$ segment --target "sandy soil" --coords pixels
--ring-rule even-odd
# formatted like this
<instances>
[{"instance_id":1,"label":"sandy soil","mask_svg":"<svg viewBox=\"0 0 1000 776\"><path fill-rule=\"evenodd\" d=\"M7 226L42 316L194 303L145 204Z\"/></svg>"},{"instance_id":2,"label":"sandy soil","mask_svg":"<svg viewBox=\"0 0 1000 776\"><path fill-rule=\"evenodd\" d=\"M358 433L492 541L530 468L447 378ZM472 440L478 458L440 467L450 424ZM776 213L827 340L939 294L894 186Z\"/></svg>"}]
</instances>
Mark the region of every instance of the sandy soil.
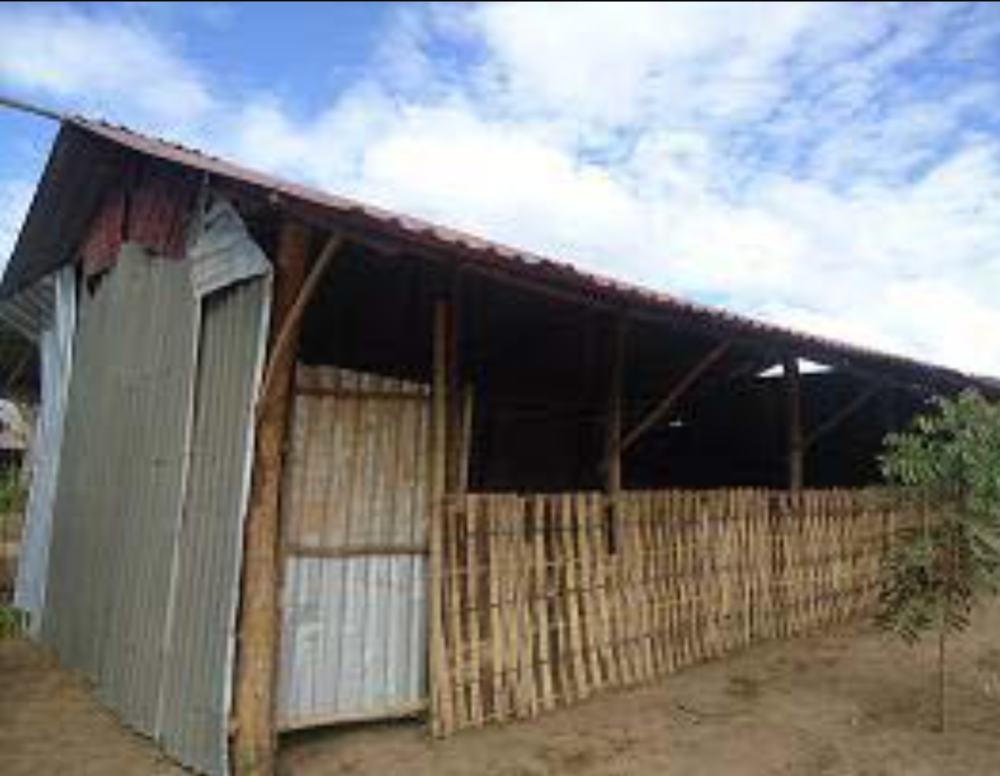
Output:
<instances>
[{"instance_id":1,"label":"sandy soil","mask_svg":"<svg viewBox=\"0 0 1000 776\"><path fill-rule=\"evenodd\" d=\"M288 741L281 769L286 776L458 776L540 776L547 774L574 776L714 776L718 774L808 776L930 776L994 776L1000 773L1000 606L981 618L975 630L956 643L950 683L951 727L943 736L929 731L934 715L930 666L934 660L931 644L911 651L864 627L791 643L766 645L729 660L688 670L653 687L613 693L536 721L465 733L445 742L429 742L420 726L402 724L302 735ZM7 776L63 774L173 774L185 773L165 763L149 743L123 729L89 699L83 683L54 667L38 649L22 642L0 643L0 774Z\"/></svg>"},{"instance_id":2,"label":"sandy soil","mask_svg":"<svg viewBox=\"0 0 1000 776\"><path fill-rule=\"evenodd\" d=\"M58 668L49 656L32 644L19 640L0 641L0 776L186 776L187 772L173 766L160 755L152 743L122 727L110 713L102 709L92 698L85 683L77 677Z\"/></svg>"}]
</instances>

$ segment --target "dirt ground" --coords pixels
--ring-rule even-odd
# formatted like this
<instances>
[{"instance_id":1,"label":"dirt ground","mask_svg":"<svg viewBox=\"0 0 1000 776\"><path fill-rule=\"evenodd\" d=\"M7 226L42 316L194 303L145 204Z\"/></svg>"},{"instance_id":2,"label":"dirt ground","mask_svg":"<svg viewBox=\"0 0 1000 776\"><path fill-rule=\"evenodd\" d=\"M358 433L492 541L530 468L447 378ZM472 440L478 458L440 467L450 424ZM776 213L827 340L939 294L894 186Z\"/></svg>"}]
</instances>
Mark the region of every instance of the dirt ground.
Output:
<instances>
[{"instance_id":1,"label":"dirt ground","mask_svg":"<svg viewBox=\"0 0 1000 776\"><path fill-rule=\"evenodd\" d=\"M287 742L281 770L287 776L543 776L652 776L781 775L824 776L994 776L1000 773L1000 606L982 616L975 630L956 643L949 688L952 716L950 731L940 736L929 731L933 719L932 644L912 650L885 639L868 627L854 628L793 643L765 645L728 660L687 670L652 687L609 694L536 721L466 733L445 742L430 742L419 725L405 724L303 735ZM57 668L36 648L23 642L0 643L0 773L4 776L75 774L86 776L181 776L185 772L166 763L151 744L125 730L91 701L82 682Z\"/></svg>"}]
</instances>

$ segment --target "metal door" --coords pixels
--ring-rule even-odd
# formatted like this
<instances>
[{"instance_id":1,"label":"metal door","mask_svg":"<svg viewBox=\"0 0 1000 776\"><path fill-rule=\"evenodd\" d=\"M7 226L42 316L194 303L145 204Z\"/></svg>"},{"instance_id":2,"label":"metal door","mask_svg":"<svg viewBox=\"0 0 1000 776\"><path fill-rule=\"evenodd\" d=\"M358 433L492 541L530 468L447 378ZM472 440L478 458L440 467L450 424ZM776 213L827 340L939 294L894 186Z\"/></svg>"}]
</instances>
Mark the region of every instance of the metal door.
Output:
<instances>
[{"instance_id":1,"label":"metal door","mask_svg":"<svg viewBox=\"0 0 1000 776\"><path fill-rule=\"evenodd\" d=\"M426 707L426 604L429 389L423 385L325 367L299 367L283 503L284 538L286 555L279 705L279 726L286 729L416 714Z\"/></svg>"}]
</instances>

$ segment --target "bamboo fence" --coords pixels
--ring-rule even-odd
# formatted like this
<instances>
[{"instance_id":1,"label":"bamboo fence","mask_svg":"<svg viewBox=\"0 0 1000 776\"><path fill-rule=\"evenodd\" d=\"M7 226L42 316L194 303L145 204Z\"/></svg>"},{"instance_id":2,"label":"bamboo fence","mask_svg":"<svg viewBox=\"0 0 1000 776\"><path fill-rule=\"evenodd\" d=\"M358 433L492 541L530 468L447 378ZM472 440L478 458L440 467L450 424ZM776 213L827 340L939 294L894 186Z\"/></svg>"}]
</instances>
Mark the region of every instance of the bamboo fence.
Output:
<instances>
[{"instance_id":1,"label":"bamboo fence","mask_svg":"<svg viewBox=\"0 0 1000 776\"><path fill-rule=\"evenodd\" d=\"M791 493L756 490L630 492L611 498L600 494L518 495L480 494L449 497L442 514L442 528L431 555L443 573L434 576L440 619L431 623L444 642L444 659L437 661L431 692L435 694L433 729L438 736L493 722L532 717L557 707L573 704L605 689L638 684L766 639L786 638L848 620L870 609L877 599L883 561L896 535L918 521L879 491L838 490Z\"/></svg>"}]
</instances>

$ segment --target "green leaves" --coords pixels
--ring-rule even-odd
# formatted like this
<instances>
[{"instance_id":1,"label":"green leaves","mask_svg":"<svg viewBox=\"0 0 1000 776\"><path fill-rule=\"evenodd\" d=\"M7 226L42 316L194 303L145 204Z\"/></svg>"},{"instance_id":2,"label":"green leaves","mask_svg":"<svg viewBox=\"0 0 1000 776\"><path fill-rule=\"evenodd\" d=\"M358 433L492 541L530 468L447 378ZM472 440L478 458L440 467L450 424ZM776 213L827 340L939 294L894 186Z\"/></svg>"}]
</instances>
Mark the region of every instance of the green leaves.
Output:
<instances>
[{"instance_id":1,"label":"green leaves","mask_svg":"<svg viewBox=\"0 0 1000 776\"><path fill-rule=\"evenodd\" d=\"M977 578L976 559L968 536L957 530L957 523L948 521L935 524L925 532L917 531L893 550L888 561L888 574L880 594L877 622L882 628L895 633L908 643L915 643L927 631L945 626L949 633L962 631L968 626L972 611Z\"/></svg>"},{"instance_id":2,"label":"green leaves","mask_svg":"<svg viewBox=\"0 0 1000 776\"><path fill-rule=\"evenodd\" d=\"M0 471L0 513L10 513L22 511L27 499L27 486L17 470L5 471Z\"/></svg>"},{"instance_id":3,"label":"green leaves","mask_svg":"<svg viewBox=\"0 0 1000 776\"><path fill-rule=\"evenodd\" d=\"M0 606L0 639L13 638L22 632L25 626L26 616L23 612L12 607L6 606Z\"/></svg>"}]
</instances>

